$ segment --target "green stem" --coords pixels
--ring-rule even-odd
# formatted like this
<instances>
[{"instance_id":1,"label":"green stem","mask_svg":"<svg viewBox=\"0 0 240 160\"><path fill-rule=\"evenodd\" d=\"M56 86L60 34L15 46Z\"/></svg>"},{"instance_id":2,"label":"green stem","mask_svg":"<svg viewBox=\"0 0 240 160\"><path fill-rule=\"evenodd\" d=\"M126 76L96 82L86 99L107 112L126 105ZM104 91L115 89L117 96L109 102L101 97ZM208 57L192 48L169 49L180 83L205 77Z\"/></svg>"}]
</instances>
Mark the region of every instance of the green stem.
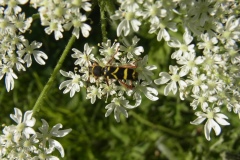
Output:
<instances>
[{"instance_id":1,"label":"green stem","mask_svg":"<svg viewBox=\"0 0 240 160\"><path fill-rule=\"evenodd\" d=\"M43 101L46 99L48 92L56 78L58 73L61 68L64 61L72 46L75 41L76 38L73 34L69 41L58 62L55 68L54 69L52 74L48 81L44 87L37 100L33 108L33 112L34 114L39 111Z\"/></svg>"},{"instance_id":2,"label":"green stem","mask_svg":"<svg viewBox=\"0 0 240 160\"><path fill-rule=\"evenodd\" d=\"M105 11L105 5L106 5L104 0L98 0L99 5L100 9L100 14L101 22L101 26L102 36L103 42L106 42L107 40L107 35L106 26Z\"/></svg>"},{"instance_id":3,"label":"green stem","mask_svg":"<svg viewBox=\"0 0 240 160\"><path fill-rule=\"evenodd\" d=\"M38 19L40 18L40 14L38 12L37 14L33 14L32 16L33 20Z\"/></svg>"},{"instance_id":4,"label":"green stem","mask_svg":"<svg viewBox=\"0 0 240 160\"><path fill-rule=\"evenodd\" d=\"M166 127L160 125L156 125L147 120L142 118L142 117L137 114L133 112L130 112L131 115L136 119L143 124L144 124L152 128L155 128L167 133L174 136L178 137L182 137L182 135L177 132Z\"/></svg>"},{"instance_id":5,"label":"green stem","mask_svg":"<svg viewBox=\"0 0 240 160\"><path fill-rule=\"evenodd\" d=\"M109 14L109 16L113 15L115 13L116 7L115 9L113 2L115 2L111 0L107 0L105 1L106 5L106 9Z\"/></svg>"}]
</instances>

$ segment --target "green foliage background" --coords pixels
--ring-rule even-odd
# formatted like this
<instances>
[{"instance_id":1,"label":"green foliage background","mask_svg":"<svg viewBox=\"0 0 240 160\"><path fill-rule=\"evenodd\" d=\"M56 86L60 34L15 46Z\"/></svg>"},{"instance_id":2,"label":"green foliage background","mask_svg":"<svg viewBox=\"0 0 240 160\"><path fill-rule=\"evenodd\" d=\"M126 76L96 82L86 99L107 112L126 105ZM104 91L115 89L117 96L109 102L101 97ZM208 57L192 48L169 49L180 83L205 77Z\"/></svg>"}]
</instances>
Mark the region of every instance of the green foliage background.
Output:
<instances>
[{"instance_id":1,"label":"green foliage background","mask_svg":"<svg viewBox=\"0 0 240 160\"><path fill-rule=\"evenodd\" d=\"M105 100L99 100L93 105L85 99L87 90L83 89L72 98L68 94L64 95L58 88L60 83L65 80L59 73L57 79L48 94L46 100L42 106L40 111L34 116L37 120L37 126L41 125L41 118L46 119L51 126L59 123L63 124L64 129L70 128L74 129L70 134L59 140L65 148L65 155L64 159L69 160L87 159L92 160L103 159L126 160L133 160L182 159L186 160L197 159L221 159L225 153L231 153L228 158L236 158L239 151L239 120L237 116L228 116L232 125L223 127L221 135L217 137L212 133L210 142L205 139L203 129L203 125L197 126L190 125L189 121L193 121L196 117L189 104L191 100L182 101L175 95L163 96L163 90L164 86L158 86L159 94L159 101L153 102L145 98L139 107L129 112L129 119L122 118L120 123L115 122L113 115L105 119ZM9 116L15 106L24 112L32 109L40 93L50 76L59 58L71 35L71 32L64 32L64 38L58 41L54 40L53 34L49 36L44 33L44 28L41 27L39 19L35 19L32 25L31 32L26 34L29 41L36 40L43 43L42 49L49 57L45 66L38 65L34 62L32 67L25 72L17 73L19 78L15 81L15 85L14 90L8 93L5 88L3 79L0 84L0 123L8 125L13 123ZM148 35L144 28L147 23L142 26L140 34L136 35L141 39L139 45L143 46L145 50L144 54L147 54L149 58L149 64L158 66L158 70L154 71L156 79L160 71L168 71L168 65L176 63L170 59L170 55L173 51L163 42L156 41L155 35ZM85 43L96 46L102 41L101 31L99 15L98 7L95 7L89 18L92 28L91 34L89 38L80 37L75 43L73 47L82 50ZM66 71L73 71L74 63L70 53L64 63L62 69ZM106 18L108 24L107 28L108 34L108 38L112 40L116 39L116 33L110 19ZM26 10L30 16L35 10ZM183 33L178 32L180 37ZM132 37L127 37L130 41ZM57 152L56 155L60 156Z\"/></svg>"}]
</instances>

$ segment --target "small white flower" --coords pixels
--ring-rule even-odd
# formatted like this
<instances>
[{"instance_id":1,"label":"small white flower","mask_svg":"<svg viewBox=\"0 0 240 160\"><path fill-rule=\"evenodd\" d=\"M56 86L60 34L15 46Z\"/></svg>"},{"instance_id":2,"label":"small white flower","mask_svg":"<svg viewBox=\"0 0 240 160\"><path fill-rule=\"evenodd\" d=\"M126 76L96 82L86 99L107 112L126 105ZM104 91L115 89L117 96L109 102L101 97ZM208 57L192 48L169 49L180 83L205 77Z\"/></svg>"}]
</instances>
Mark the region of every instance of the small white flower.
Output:
<instances>
[{"instance_id":1,"label":"small white flower","mask_svg":"<svg viewBox=\"0 0 240 160\"><path fill-rule=\"evenodd\" d=\"M215 45L219 42L218 41L216 37L213 37L211 38L208 33L204 33L206 34L201 34L201 38L203 41L204 42L200 42L196 45L198 45L198 49L205 49L202 51L206 54L210 52L212 52L217 53L219 49L219 46Z\"/></svg>"},{"instance_id":2,"label":"small white flower","mask_svg":"<svg viewBox=\"0 0 240 160\"><path fill-rule=\"evenodd\" d=\"M1 2L3 6L6 5L7 7L4 12L5 14L9 15L13 14L17 14L22 11L21 7L17 5L21 4L22 5L28 2L28 0L2 0Z\"/></svg>"},{"instance_id":3,"label":"small white flower","mask_svg":"<svg viewBox=\"0 0 240 160\"><path fill-rule=\"evenodd\" d=\"M135 58L136 60L136 57L142 55L140 54L144 52L144 48L141 46L137 46L136 48L136 46L140 39L135 36L134 37L132 40L132 44L131 45L127 45L127 42L125 46L120 45L122 46L120 46L120 50L126 53L127 53L127 58L130 59Z\"/></svg>"},{"instance_id":4,"label":"small white flower","mask_svg":"<svg viewBox=\"0 0 240 160\"><path fill-rule=\"evenodd\" d=\"M53 32L54 32L54 36L56 40L60 40L58 39L63 38L63 36L62 32L64 31L62 26L61 22L60 22L56 20L51 20L50 22L45 20L44 22L42 19L42 25L45 26L50 26L44 29L47 34L49 35Z\"/></svg>"},{"instance_id":5,"label":"small white flower","mask_svg":"<svg viewBox=\"0 0 240 160\"><path fill-rule=\"evenodd\" d=\"M200 93L202 92L198 92L197 94L192 95L192 96L194 99L190 105L193 109L194 110L196 110L199 104L200 104L200 105L202 109L202 110L206 110L207 106L208 108L208 103L207 99L208 101L208 96L210 96L206 93L208 92Z\"/></svg>"},{"instance_id":6,"label":"small white flower","mask_svg":"<svg viewBox=\"0 0 240 160\"><path fill-rule=\"evenodd\" d=\"M152 101L156 101L160 98L156 97L158 96L158 92L155 88L149 87L148 87L143 83L139 84L141 83L134 83L133 93L134 92L136 93L134 94L139 94L139 96L141 92L142 93L150 100Z\"/></svg>"},{"instance_id":7,"label":"small white flower","mask_svg":"<svg viewBox=\"0 0 240 160\"><path fill-rule=\"evenodd\" d=\"M23 43L23 44L25 48L24 48L21 50L17 51L18 54L22 56L25 55L23 59L27 63L27 67L30 67L32 63L32 59L31 56L32 54L34 58L37 63L41 65L45 65L45 61L43 61L48 59L48 56L43 52L38 50L34 50L40 48L42 45L43 44L35 41L34 41L29 45L28 39L27 41L26 39Z\"/></svg>"},{"instance_id":8,"label":"small white flower","mask_svg":"<svg viewBox=\"0 0 240 160\"><path fill-rule=\"evenodd\" d=\"M197 70L198 66L196 66L203 63L205 59L204 56L200 56L196 57L196 53L194 52L190 52L185 54L184 55L184 56L179 57L179 59L177 61L178 64L182 65L181 68L181 74L185 74L185 75L189 73L190 72L195 72L193 71Z\"/></svg>"},{"instance_id":9,"label":"small white flower","mask_svg":"<svg viewBox=\"0 0 240 160\"><path fill-rule=\"evenodd\" d=\"M35 124L36 120L33 116L32 118L33 111L26 111L24 114L24 116L22 116L22 113L20 109L16 108L14 108L15 114L10 114L10 116L18 125L16 127L17 130L16 130L19 134L23 133L26 137L27 138L29 138L30 134L35 134L35 132L33 128L32 128Z\"/></svg>"},{"instance_id":10,"label":"small white flower","mask_svg":"<svg viewBox=\"0 0 240 160\"><path fill-rule=\"evenodd\" d=\"M18 30L23 33L25 33L30 27L33 19L30 17L26 19L25 17L25 13L21 13L21 14L16 15L18 16L10 16L9 19L11 22L12 23L13 23L17 30Z\"/></svg>"},{"instance_id":11,"label":"small white flower","mask_svg":"<svg viewBox=\"0 0 240 160\"><path fill-rule=\"evenodd\" d=\"M151 0L150 4L148 3L144 3L143 8L144 6L145 11L143 13L143 18L145 19L149 18L150 23L155 23L153 22L157 20L156 19L162 18L167 16L167 14L168 14L166 9L162 8L163 6L162 2L160 1L152 2Z\"/></svg>"},{"instance_id":12,"label":"small white flower","mask_svg":"<svg viewBox=\"0 0 240 160\"><path fill-rule=\"evenodd\" d=\"M153 65L151 66L147 66L148 61L148 57L147 55L143 57L144 58L138 61L137 62L136 66L137 66L136 70L138 74L138 79L141 80L145 80L149 83L153 82L152 81L152 78L151 78L154 74L152 73L152 69L153 70L157 69L157 67Z\"/></svg>"},{"instance_id":13,"label":"small white flower","mask_svg":"<svg viewBox=\"0 0 240 160\"><path fill-rule=\"evenodd\" d=\"M64 151L62 145L57 141L52 138L54 137L63 137L69 133L72 129L60 130L62 127L61 123L56 125L48 132L49 127L47 122L44 120L42 120L43 125L39 129L41 133L37 132L36 133L32 127L35 125L35 118L31 116L33 115L33 110L26 111L23 117L21 110L14 108L16 114L10 114L10 117L18 124L16 125L5 126L3 129L3 134L0 134L0 159L19 159L17 160L28 159L34 160L38 159L55 160L59 159L51 154L56 148L60 153L63 158L64 156Z\"/></svg>"},{"instance_id":14,"label":"small white flower","mask_svg":"<svg viewBox=\"0 0 240 160\"><path fill-rule=\"evenodd\" d=\"M4 40L6 34L7 35L13 35L17 33L15 33L16 31L16 27L12 24L10 20L10 16L6 16L2 17L1 15L0 20L0 30L2 35L3 33L3 37L2 37Z\"/></svg>"},{"instance_id":15,"label":"small white flower","mask_svg":"<svg viewBox=\"0 0 240 160\"><path fill-rule=\"evenodd\" d=\"M76 36L77 40L79 37L79 33L81 29L82 34L84 37L88 37L89 35L89 31L90 33L91 29L90 25L89 25L85 23L84 23L87 19L86 15L83 15L79 12L76 13L73 13L71 17L70 17L71 19L69 20L70 22L63 25L63 27L67 30L71 30L69 29L73 26L74 28L72 32L72 34Z\"/></svg>"},{"instance_id":16,"label":"small white flower","mask_svg":"<svg viewBox=\"0 0 240 160\"><path fill-rule=\"evenodd\" d=\"M217 31L220 35L219 38L222 43L226 45L227 48L232 48L232 46L235 46L237 41L239 40L240 36L239 26L240 24L240 18L236 19L235 15L231 15L233 16L230 16L225 24L218 23L217 26Z\"/></svg>"},{"instance_id":17,"label":"small white flower","mask_svg":"<svg viewBox=\"0 0 240 160\"><path fill-rule=\"evenodd\" d=\"M201 111L194 113L199 117L190 123L195 125L199 125L200 124L205 120L207 119L207 120L204 126L204 131L206 139L209 141L211 140L210 135L212 129L214 130L216 135L218 136L221 132L221 127L218 125L231 125L224 119L228 119L229 118L225 115L221 113L218 112L220 112L220 108L218 107L216 107L212 109L211 108L207 108L204 112L199 112Z\"/></svg>"},{"instance_id":18,"label":"small white flower","mask_svg":"<svg viewBox=\"0 0 240 160\"><path fill-rule=\"evenodd\" d=\"M100 100L102 95L101 92L101 88L99 87L95 87L95 85L90 85L92 86L88 86L87 91L88 92L86 98L87 99L91 99L91 103L94 104L96 100L96 98L97 96Z\"/></svg>"},{"instance_id":19,"label":"small white flower","mask_svg":"<svg viewBox=\"0 0 240 160\"><path fill-rule=\"evenodd\" d=\"M113 98L113 99L110 104L109 104L104 108L108 110L107 111L105 115L105 117L108 117L112 112L113 110L114 112L114 117L117 122L120 122L120 113L121 113L127 118L128 118L128 114L126 109L124 108L134 108L134 106L128 105L129 101L124 98L125 97L122 97L118 98Z\"/></svg>"},{"instance_id":20,"label":"small white flower","mask_svg":"<svg viewBox=\"0 0 240 160\"><path fill-rule=\"evenodd\" d=\"M202 1L195 1L195 4L191 7L190 8L188 12L189 15L187 16L190 16L192 21L196 23L200 26L204 26L205 23L208 22L210 16L213 10L212 3L211 1L206 1L208 2Z\"/></svg>"},{"instance_id":21,"label":"small white flower","mask_svg":"<svg viewBox=\"0 0 240 160\"><path fill-rule=\"evenodd\" d=\"M12 66L16 66L17 71L22 71L20 70L26 71L26 70L23 64L25 63L23 59L18 56L18 58L14 53L10 54L12 53L8 53L8 55L5 55L5 58L3 55L2 60L7 61L3 63L7 64L9 64L7 65L14 67Z\"/></svg>"},{"instance_id":22,"label":"small white flower","mask_svg":"<svg viewBox=\"0 0 240 160\"><path fill-rule=\"evenodd\" d=\"M174 32L178 32L177 31L176 23L171 21L173 20L169 18L159 19L159 18L157 19L155 18L150 27L150 30L148 31L150 34L157 33L157 40L160 41L163 39L166 41L170 41L171 39L171 37L169 31L170 30Z\"/></svg>"},{"instance_id":23,"label":"small white flower","mask_svg":"<svg viewBox=\"0 0 240 160\"><path fill-rule=\"evenodd\" d=\"M111 85L104 84L100 84L100 87L103 88L101 92L102 95L106 96L106 103L109 95L111 95L109 96L114 95L118 92L116 92L118 87L119 86L117 86L112 83Z\"/></svg>"},{"instance_id":24,"label":"small white flower","mask_svg":"<svg viewBox=\"0 0 240 160\"><path fill-rule=\"evenodd\" d=\"M231 63L234 64L240 63L240 54L237 52L239 51L233 48L228 50L229 55L231 58Z\"/></svg>"},{"instance_id":25,"label":"small white flower","mask_svg":"<svg viewBox=\"0 0 240 160\"><path fill-rule=\"evenodd\" d=\"M102 48L99 49L100 55L104 56L105 57L100 60L100 64L107 65L109 65L106 63L110 63L108 62L113 60L113 58L117 60L119 60L119 57L121 53L119 51L120 43L115 43L117 42L111 43L111 40L107 40L107 42L106 43L102 42L100 47Z\"/></svg>"},{"instance_id":26,"label":"small white flower","mask_svg":"<svg viewBox=\"0 0 240 160\"><path fill-rule=\"evenodd\" d=\"M62 92L65 94L69 92L70 92L70 97L73 97L75 93L75 92L79 92L81 87L83 87L83 81L82 83L80 75L77 74L70 71L68 72L66 72L62 70L60 70L60 72L63 76L73 79L71 80L67 80L61 83L59 87L60 90L64 88L65 87L66 87L64 91Z\"/></svg>"},{"instance_id":27,"label":"small white flower","mask_svg":"<svg viewBox=\"0 0 240 160\"><path fill-rule=\"evenodd\" d=\"M186 82L188 85L189 86L193 85L192 91L194 94L198 94L200 92L200 88L203 92L207 90L208 86L207 86L205 81L206 81L207 78L205 74L197 75L191 74L189 78L191 79L187 79Z\"/></svg>"},{"instance_id":28,"label":"small white flower","mask_svg":"<svg viewBox=\"0 0 240 160\"><path fill-rule=\"evenodd\" d=\"M118 26L117 29L117 36L120 36L122 32L124 32L124 36L127 36L130 32L132 28L136 33L139 29L140 24L141 26L141 22L136 18L140 16L140 14L137 9L138 9L137 7L127 6L129 7L122 9L124 10L117 10L114 15L111 16L111 19L116 20L120 19L121 21Z\"/></svg>"},{"instance_id":29,"label":"small white flower","mask_svg":"<svg viewBox=\"0 0 240 160\"><path fill-rule=\"evenodd\" d=\"M19 139L19 144L17 145L22 146L22 152L27 152L25 151L32 152L33 152L37 150L37 147L35 146L39 141L40 140L36 139L37 135L35 134L34 133L31 137L27 137L23 134L21 137L20 141ZM21 153L21 150L20 151Z\"/></svg>"},{"instance_id":30,"label":"small white flower","mask_svg":"<svg viewBox=\"0 0 240 160\"><path fill-rule=\"evenodd\" d=\"M9 93L10 90L13 90L14 86L14 79L15 79L19 78L17 76L13 71L13 69L6 65L2 65L4 66L0 66L0 80L2 79L5 74L5 83L6 89Z\"/></svg>"},{"instance_id":31,"label":"small white flower","mask_svg":"<svg viewBox=\"0 0 240 160\"><path fill-rule=\"evenodd\" d=\"M43 123L41 127L39 127L39 131L42 133L37 132L37 137L40 141L41 139L41 148L42 148L48 153L52 153L56 148L60 153L62 158L63 156L64 158L64 150L61 144L57 141L52 138L55 137L63 137L69 133L73 129L58 130L62 128L62 124L59 123L59 124L54 125L52 129L50 130L49 131L49 126L47 122L43 119L42 118L42 123ZM48 149L47 147L47 143L49 147Z\"/></svg>"},{"instance_id":32,"label":"small white flower","mask_svg":"<svg viewBox=\"0 0 240 160\"><path fill-rule=\"evenodd\" d=\"M180 50L178 50L173 53L172 52L171 58L174 59L180 59L183 54L189 55L187 53L191 52L195 52L194 48L194 44L189 44L192 42L193 38L188 30L186 30L183 36L183 41L185 42L181 43L180 41L176 40L169 41L168 44L169 46L174 48L178 48Z\"/></svg>"},{"instance_id":33,"label":"small white flower","mask_svg":"<svg viewBox=\"0 0 240 160\"><path fill-rule=\"evenodd\" d=\"M97 59L95 59L93 54L92 53L92 49L94 48L90 47L89 46L87 42L84 46L84 51L82 52L74 48L72 49L75 53L71 55L72 57L78 59L73 63L76 65L89 67L91 65L91 61L95 61Z\"/></svg>"},{"instance_id":34,"label":"small white flower","mask_svg":"<svg viewBox=\"0 0 240 160\"><path fill-rule=\"evenodd\" d=\"M80 0L82 1L76 0L70 0L68 1L67 2L67 8L74 10L80 10L78 9L82 8L87 12L91 11L91 8L92 4L87 1L91 1L89 0Z\"/></svg>"},{"instance_id":35,"label":"small white flower","mask_svg":"<svg viewBox=\"0 0 240 160\"><path fill-rule=\"evenodd\" d=\"M2 131L3 133L4 134L0 135L0 144L4 146L5 148L6 149L9 147L11 147L14 143L15 136L14 135L15 130L15 126L11 125L13 126L5 126ZM3 154L7 154L5 153L0 153L0 155ZM6 150L4 152L8 152Z\"/></svg>"},{"instance_id":36,"label":"small white flower","mask_svg":"<svg viewBox=\"0 0 240 160\"><path fill-rule=\"evenodd\" d=\"M159 76L161 76L161 78L154 80L155 83L159 85L161 84L165 84L165 83L169 82L165 88L164 91L164 95L166 95L167 96L171 90L174 93L172 94L176 94L178 88L177 86L177 82L181 90L182 89L184 88L187 87L186 81L185 83L182 79L181 81L181 77L185 76L184 73L179 74L176 72L180 69L176 66L174 66L170 65L169 68L170 72L172 75L168 74L170 73L164 72L160 72Z\"/></svg>"}]
</instances>

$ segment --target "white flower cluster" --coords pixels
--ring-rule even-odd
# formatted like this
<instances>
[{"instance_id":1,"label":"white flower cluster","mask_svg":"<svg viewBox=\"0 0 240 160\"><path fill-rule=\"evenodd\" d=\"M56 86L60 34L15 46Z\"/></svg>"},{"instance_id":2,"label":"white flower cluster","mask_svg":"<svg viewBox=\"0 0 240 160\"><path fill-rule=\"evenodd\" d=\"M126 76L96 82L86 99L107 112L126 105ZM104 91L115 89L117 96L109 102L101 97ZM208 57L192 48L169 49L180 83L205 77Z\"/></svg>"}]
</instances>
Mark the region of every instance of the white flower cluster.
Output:
<instances>
[{"instance_id":1,"label":"white flower cluster","mask_svg":"<svg viewBox=\"0 0 240 160\"><path fill-rule=\"evenodd\" d=\"M119 116L121 112L125 117L129 117L126 109L131 109L136 107L140 105L142 99L141 92L149 99L153 101L158 100L158 93L155 88L151 87L152 83L151 75L153 75L152 70L156 69L156 66L147 66L147 62L148 56L140 57L143 51L143 47L137 46L138 38L134 37L131 45L121 45L117 41L112 44L109 39L105 44L104 42L99 50L101 57L96 58L92 52L92 48L85 44L83 53L75 48L73 50L75 53L71 56L76 59L75 65L79 66L80 70L74 72L70 72L60 71L63 76L70 78L70 80L65 81L60 84L59 89L65 88L63 92L64 94L70 92L70 97L74 96L75 92L79 92L81 87L87 87L87 94L86 99L90 99L92 104L96 102L96 98L100 99L105 98L107 103L109 96L113 97L110 103L106 105L107 111L105 115L106 117L110 115L114 110L114 116L117 122L121 121ZM137 80L112 78L108 78L109 71L113 75L118 76L122 75L131 76L129 70L136 72ZM130 105L128 99L134 99L136 104ZM121 70L118 68L122 68L126 69L125 71ZM108 67L115 71L108 70L107 71ZM100 70L95 71L96 68L100 68ZM116 69L117 67L119 71Z\"/></svg>"},{"instance_id":2,"label":"white flower cluster","mask_svg":"<svg viewBox=\"0 0 240 160\"><path fill-rule=\"evenodd\" d=\"M26 111L23 116L22 113L18 108L15 108L15 114L11 114L10 116L17 124L15 125L5 126L3 130L3 134L0 134L0 159L5 160L9 159L26 160L26 159L31 160L58 160L58 157L52 155L52 152L56 149L58 150L62 157L64 157L64 150L61 144L56 140L52 137L63 137L69 133L72 129L59 130L62 128L62 124L57 124L49 131L49 126L47 122L42 118L42 126L38 128L40 132L36 132L33 128L35 124L36 120L33 116L33 111Z\"/></svg>"},{"instance_id":3,"label":"white flower cluster","mask_svg":"<svg viewBox=\"0 0 240 160\"><path fill-rule=\"evenodd\" d=\"M24 64L26 63L27 67L30 67L32 63L32 55L38 64L43 65L45 64L44 59L45 61L48 57L44 52L37 50L42 44L38 42L34 41L29 44L29 41L25 38L23 34L30 28L32 22L32 18L26 18L25 13L21 12L22 10L20 6L28 2L25 0L17 0L19 1L11 0L0 0L0 58L0 81L5 75L5 83L7 91L13 90L14 86L14 79L18 78L14 70L21 71L26 71Z\"/></svg>"},{"instance_id":4,"label":"white flower cluster","mask_svg":"<svg viewBox=\"0 0 240 160\"><path fill-rule=\"evenodd\" d=\"M121 21L118 26L117 29L117 34L119 37L123 31L123 33L124 37L125 36L129 35L132 31L137 32L139 31L139 27L142 25L145 20L149 22L150 24L149 32L150 34L155 33L157 34L157 39L158 41L162 40L162 38L166 41L170 41L170 35L169 30L175 32L177 31L176 22L173 21L173 16L174 10L177 6L177 3L172 1L163 1L165 0L157 1L149 0L145 1L141 0L132 1L124 0L119 0L117 1L121 4L118 10L110 17L114 20L119 20Z\"/></svg>"},{"instance_id":5,"label":"white flower cluster","mask_svg":"<svg viewBox=\"0 0 240 160\"><path fill-rule=\"evenodd\" d=\"M222 112L228 111L240 115L240 90L239 85L240 69L240 59L239 50L240 32L239 3L232 1L204 0L186 0L182 1L176 0L169 1L161 0L137 0L131 1L123 0L119 0L120 7L111 18L120 22L117 28L117 34L119 37L123 31L123 36L127 36L133 31L138 32L141 25L149 23L149 28L148 33L155 34L158 41L165 40L169 47L176 49L171 55L172 59L176 60L177 65L173 66L169 66L169 73L163 72L159 73L160 78L153 81L157 84L167 84L164 90L166 97L171 91L174 95L178 92L182 100L193 98L191 105L193 110L201 110L195 114L199 117L191 123L197 125L203 122L206 118L208 119L204 128L206 139L210 141L210 133L212 128L218 136L222 130L219 125L230 125L226 120L227 116ZM181 32L184 30L183 38L179 39L174 32Z\"/></svg>"},{"instance_id":6,"label":"white flower cluster","mask_svg":"<svg viewBox=\"0 0 240 160\"><path fill-rule=\"evenodd\" d=\"M65 0L67 1L59 0L31 0L30 2L33 6L34 8L38 8L39 14L40 14L41 24L44 26L48 26L45 28L45 32L50 35L53 31L54 33L55 39L58 40L63 37L63 33L64 29L68 31L69 30L73 27L73 29L72 34L76 36L76 38L79 38L80 30L84 37L88 37L91 30L91 27L87 24L84 22L87 20L87 16L81 13L81 9L83 9L85 13L91 11L91 3L87 2L90 0Z\"/></svg>"}]
</instances>

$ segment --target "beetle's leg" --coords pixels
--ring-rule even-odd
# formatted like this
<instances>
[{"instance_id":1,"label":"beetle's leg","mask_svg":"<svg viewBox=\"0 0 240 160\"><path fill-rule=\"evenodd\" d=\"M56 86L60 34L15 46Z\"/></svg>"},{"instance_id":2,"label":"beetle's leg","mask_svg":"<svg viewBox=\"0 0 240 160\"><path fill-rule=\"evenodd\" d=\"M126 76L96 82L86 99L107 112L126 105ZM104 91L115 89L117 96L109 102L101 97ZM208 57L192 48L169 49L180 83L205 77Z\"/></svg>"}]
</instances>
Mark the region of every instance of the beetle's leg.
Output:
<instances>
[{"instance_id":1,"label":"beetle's leg","mask_svg":"<svg viewBox=\"0 0 240 160\"><path fill-rule=\"evenodd\" d=\"M132 83L129 85L127 84L121 80L118 80L119 83L125 87L132 90L133 89L132 82L133 81L129 81Z\"/></svg>"}]
</instances>

